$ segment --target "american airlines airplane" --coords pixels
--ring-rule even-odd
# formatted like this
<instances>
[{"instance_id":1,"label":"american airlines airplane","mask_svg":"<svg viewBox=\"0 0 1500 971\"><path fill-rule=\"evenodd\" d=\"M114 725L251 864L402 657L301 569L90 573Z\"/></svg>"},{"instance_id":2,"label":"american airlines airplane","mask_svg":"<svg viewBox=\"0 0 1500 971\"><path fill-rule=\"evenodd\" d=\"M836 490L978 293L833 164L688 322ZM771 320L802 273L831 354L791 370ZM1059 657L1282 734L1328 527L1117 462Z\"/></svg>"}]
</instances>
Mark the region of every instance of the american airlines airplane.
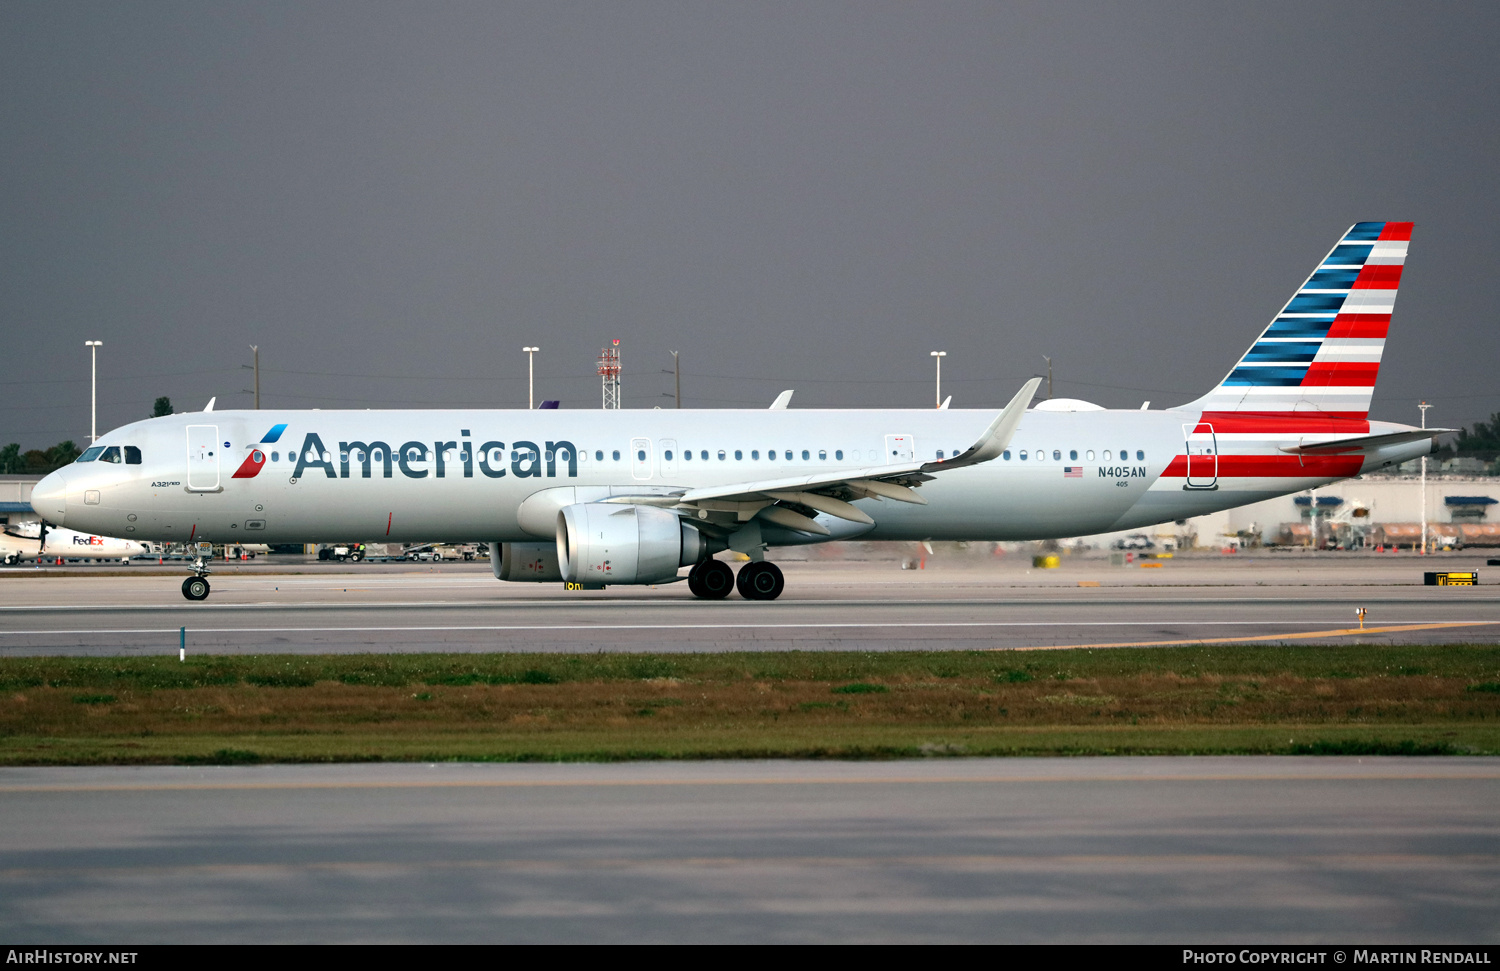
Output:
<instances>
[{"instance_id":1,"label":"american airlines airplane","mask_svg":"<svg viewBox=\"0 0 1500 971\"><path fill-rule=\"evenodd\" d=\"M686 566L689 591L701 598L776 599L784 576L765 554L773 548L841 540L1036 540L1138 528L1302 491L1429 453L1438 430L1368 420L1368 411L1413 224L1367 221L1352 226L1218 386L1196 401L1163 410L1111 410L1073 399L1050 400L1029 408L1040 379L1026 383L1003 410L787 410L785 394L771 410L645 410L209 411L151 419L118 428L35 488L31 504L49 523L163 542L307 542L358 536L373 541L488 541L495 576L506 581L561 582L575 588L671 582ZM200 559L182 587L190 601L208 597L207 569ZM749 556L738 574L712 554L728 549Z\"/></svg>"}]
</instances>

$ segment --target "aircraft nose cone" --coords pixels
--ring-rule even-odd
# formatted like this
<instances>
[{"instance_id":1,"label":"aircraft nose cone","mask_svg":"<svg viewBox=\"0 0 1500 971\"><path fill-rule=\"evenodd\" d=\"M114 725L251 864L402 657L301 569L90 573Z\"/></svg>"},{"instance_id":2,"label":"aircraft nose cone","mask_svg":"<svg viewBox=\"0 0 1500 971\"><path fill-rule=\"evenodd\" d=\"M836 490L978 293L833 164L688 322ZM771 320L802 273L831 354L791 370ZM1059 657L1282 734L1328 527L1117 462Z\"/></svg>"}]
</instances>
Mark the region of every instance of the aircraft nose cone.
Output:
<instances>
[{"instance_id":1,"label":"aircraft nose cone","mask_svg":"<svg viewBox=\"0 0 1500 971\"><path fill-rule=\"evenodd\" d=\"M66 500L68 488L68 477L62 469L44 477L33 489L30 501L33 509L42 519L54 525L63 525L66 512Z\"/></svg>"}]
</instances>

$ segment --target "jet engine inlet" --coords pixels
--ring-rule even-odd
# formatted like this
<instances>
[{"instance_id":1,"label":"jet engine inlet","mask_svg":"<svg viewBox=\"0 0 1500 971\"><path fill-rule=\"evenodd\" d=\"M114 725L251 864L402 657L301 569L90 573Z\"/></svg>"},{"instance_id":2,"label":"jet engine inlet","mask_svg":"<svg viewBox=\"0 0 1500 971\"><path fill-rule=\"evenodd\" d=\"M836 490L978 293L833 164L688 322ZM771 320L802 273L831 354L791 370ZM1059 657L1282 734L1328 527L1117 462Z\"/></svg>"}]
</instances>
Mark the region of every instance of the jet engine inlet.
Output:
<instances>
[{"instance_id":1,"label":"jet engine inlet","mask_svg":"<svg viewBox=\"0 0 1500 971\"><path fill-rule=\"evenodd\" d=\"M558 515L556 553L564 581L591 584L650 584L676 577L678 567L697 563L708 551L703 537L695 526L667 510L648 506L581 503L564 507Z\"/></svg>"}]
</instances>

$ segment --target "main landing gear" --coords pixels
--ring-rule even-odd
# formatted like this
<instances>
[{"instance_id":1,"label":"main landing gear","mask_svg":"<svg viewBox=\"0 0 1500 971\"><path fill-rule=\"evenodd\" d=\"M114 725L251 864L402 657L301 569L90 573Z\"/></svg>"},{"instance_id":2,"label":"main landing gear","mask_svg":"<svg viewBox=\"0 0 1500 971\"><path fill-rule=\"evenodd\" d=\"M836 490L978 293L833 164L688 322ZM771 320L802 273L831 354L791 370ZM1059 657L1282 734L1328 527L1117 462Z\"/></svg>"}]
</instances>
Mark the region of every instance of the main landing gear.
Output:
<instances>
[{"instance_id":1,"label":"main landing gear","mask_svg":"<svg viewBox=\"0 0 1500 971\"><path fill-rule=\"evenodd\" d=\"M698 598L716 600L726 598L735 586L735 577L731 568L721 561L709 559L694 566L689 572L688 581L690 591Z\"/></svg>"},{"instance_id":2,"label":"main landing gear","mask_svg":"<svg viewBox=\"0 0 1500 971\"><path fill-rule=\"evenodd\" d=\"M210 592L210 587L207 577L209 572L202 557L200 557L194 561L194 575L186 579L182 585L182 592L185 598L191 601L201 601L206 600Z\"/></svg>"},{"instance_id":3,"label":"main landing gear","mask_svg":"<svg viewBox=\"0 0 1500 971\"><path fill-rule=\"evenodd\" d=\"M751 600L774 600L783 592L785 584L783 574L776 565L763 561L747 563L739 572L737 577L728 565L720 561L711 559L695 565L688 574L689 590L698 598L714 600L723 599L736 587L743 598Z\"/></svg>"}]
</instances>

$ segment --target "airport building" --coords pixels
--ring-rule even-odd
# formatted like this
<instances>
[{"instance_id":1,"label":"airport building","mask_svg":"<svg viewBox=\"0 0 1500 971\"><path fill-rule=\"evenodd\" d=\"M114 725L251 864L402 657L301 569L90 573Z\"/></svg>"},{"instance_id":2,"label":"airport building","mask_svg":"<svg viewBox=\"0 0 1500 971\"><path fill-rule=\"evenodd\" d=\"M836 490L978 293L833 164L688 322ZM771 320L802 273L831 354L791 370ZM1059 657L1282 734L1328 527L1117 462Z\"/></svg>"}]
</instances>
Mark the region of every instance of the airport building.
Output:
<instances>
[{"instance_id":1,"label":"airport building","mask_svg":"<svg viewBox=\"0 0 1500 971\"><path fill-rule=\"evenodd\" d=\"M37 518L30 504L31 491L42 476L36 475L0 474L0 527L10 524L33 520Z\"/></svg>"},{"instance_id":2,"label":"airport building","mask_svg":"<svg viewBox=\"0 0 1500 971\"><path fill-rule=\"evenodd\" d=\"M1177 549L1270 546L1325 548L1410 548L1420 545L1423 516L1423 488L1417 474L1362 476L1308 492L1269 500L1158 527L1085 537L1061 545L1111 549L1147 537L1156 548ZM1426 483L1426 517L1431 547L1500 546L1500 477L1437 473L1438 462L1432 461Z\"/></svg>"}]
</instances>

